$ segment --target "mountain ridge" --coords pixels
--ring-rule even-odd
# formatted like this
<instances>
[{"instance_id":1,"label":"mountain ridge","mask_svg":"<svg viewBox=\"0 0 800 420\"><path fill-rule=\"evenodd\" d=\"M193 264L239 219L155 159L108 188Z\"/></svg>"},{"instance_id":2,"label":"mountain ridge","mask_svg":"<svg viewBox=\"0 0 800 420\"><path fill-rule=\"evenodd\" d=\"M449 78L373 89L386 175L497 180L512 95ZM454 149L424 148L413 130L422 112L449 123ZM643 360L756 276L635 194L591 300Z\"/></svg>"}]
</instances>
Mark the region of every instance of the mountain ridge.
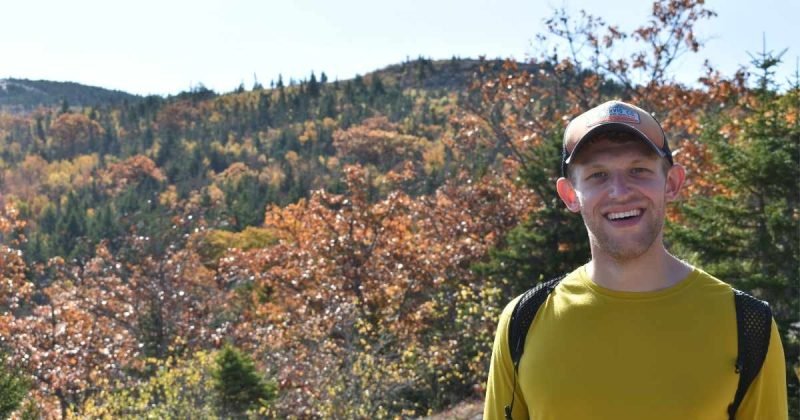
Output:
<instances>
[{"instance_id":1,"label":"mountain ridge","mask_svg":"<svg viewBox=\"0 0 800 420\"><path fill-rule=\"evenodd\" d=\"M32 111L41 106L95 107L121 104L125 102L134 103L152 96L168 99L184 97L193 92L183 92L173 95L150 95L146 96L130 93L125 91L67 81L36 80L21 78L0 78L0 111L15 113L22 113ZM432 89L460 90L468 88L481 66L488 66L495 70L501 69L504 61L500 59L489 60L468 58L435 59L421 58L392 64L352 78L326 83L340 83L361 78L368 83L375 77L379 77L382 83L402 89ZM228 92L216 92L203 86L202 90L215 96L238 93L236 89ZM535 65L518 61L517 65L524 69L535 70ZM305 79L294 83L307 83Z\"/></svg>"},{"instance_id":2,"label":"mountain ridge","mask_svg":"<svg viewBox=\"0 0 800 420\"><path fill-rule=\"evenodd\" d=\"M16 78L0 78L0 110L8 112L23 112L32 110L40 106L53 106L62 105L83 107L120 104L125 101L134 102L144 99L144 97L126 92L72 82L66 82L43 80L36 80Z\"/></svg>"}]
</instances>

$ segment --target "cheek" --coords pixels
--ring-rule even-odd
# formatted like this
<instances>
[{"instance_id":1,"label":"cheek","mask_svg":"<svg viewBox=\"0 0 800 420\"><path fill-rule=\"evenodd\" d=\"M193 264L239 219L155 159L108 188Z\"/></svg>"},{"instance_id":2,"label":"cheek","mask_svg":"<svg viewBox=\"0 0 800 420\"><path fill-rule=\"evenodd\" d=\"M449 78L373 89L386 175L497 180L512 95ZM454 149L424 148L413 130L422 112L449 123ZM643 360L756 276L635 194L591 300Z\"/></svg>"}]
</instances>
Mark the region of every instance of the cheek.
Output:
<instances>
[{"instance_id":1,"label":"cheek","mask_svg":"<svg viewBox=\"0 0 800 420\"><path fill-rule=\"evenodd\" d=\"M580 203L581 211L583 212L591 209L596 203L598 199L599 195L597 192L587 191L581 191L577 193L578 202Z\"/></svg>"}]
</instances>

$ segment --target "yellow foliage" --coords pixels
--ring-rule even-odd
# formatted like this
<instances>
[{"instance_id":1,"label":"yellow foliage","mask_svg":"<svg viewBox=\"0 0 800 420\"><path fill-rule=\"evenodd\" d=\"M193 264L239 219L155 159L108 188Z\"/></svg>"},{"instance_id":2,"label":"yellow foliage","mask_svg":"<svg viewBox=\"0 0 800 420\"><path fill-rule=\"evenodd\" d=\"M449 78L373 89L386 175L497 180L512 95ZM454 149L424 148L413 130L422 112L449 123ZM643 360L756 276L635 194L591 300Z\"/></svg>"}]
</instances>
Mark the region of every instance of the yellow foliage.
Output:
<instances>
[{"instance_id":1,"label":"yellow foliage","mask_svg":"<svg viewBox=\"0 0 800 420\"><path fill-rule=\"evenodd\" d=\"M170 208L174 208L179 202L179 199L176 187L173 185L169 185L166 190L159 195L159 202L160 204Z\"/></svg>"},{"instance_id":2,"label":"yellow foliage","mask_svg":"<svg viewBox=\"0 0 800 420\"><path fill-rule=\"evenodd\" d=\"M285 159L292 167L296 166L298 161L299 161L299 157L297 153L294 151L289 150L285 155Z\"/></svg>"},{"instance_id":3,"label":"yellow foliage","mask_svg":"<svg viewBox=\"0 0 800 420\"><path fill-rule=\"evenodd\" d=\"M195 245L198 253L201 257L204 265L211 267L216 266L220 258L230 249L238 249L244 251L259 248L263 248L275 243L277 241L268 229L260 228L250 226L241 232L233 232L221 230L209 230L202 234Z\"/></svg>"},{"instance_id":4,"label":"yellow foliage","mask_svg":"<svg viewBox=\"0 0 800 420\"><path fill-rule=\"evenodd\" d=\"M302 134L298 137L298 141L303 144L310 140L314 143L318 138L318 134L317 130L316 125L313 121L306 121L304 124L304 130Z\"/></svg>"},{"instance_id":5,"label":"yellow foliage","mask_svg":"<svg viewBox=\"0 0 800 420\"><path fill-rule=\"evenodd\" d=\"M169 359L165 360L150 359L149 363L156 373L150 378L134 384L118 384L113 389L105 386L96 394L89 397L81 406L71 408L66 418L73 419L122 419L145 418L151 419L172 418L195 418L214 419L218 417L214 403L214 393L212 376L215 365L215 353L198 351L190 359L182 360Z\"/></svg>"},{"instance_id":6,"label":"yellow foliage","mask_svg":"<svg viewBox=\"0 0 800 420\"><path fill-rule=\"evenodd\" d=\"M445 156L445 147L444 143L440 141L435 142L430 144L423 152L424 170L426 175L430 175L434 170L441 168L444 164Z\"/></svg>"}]
</instances>

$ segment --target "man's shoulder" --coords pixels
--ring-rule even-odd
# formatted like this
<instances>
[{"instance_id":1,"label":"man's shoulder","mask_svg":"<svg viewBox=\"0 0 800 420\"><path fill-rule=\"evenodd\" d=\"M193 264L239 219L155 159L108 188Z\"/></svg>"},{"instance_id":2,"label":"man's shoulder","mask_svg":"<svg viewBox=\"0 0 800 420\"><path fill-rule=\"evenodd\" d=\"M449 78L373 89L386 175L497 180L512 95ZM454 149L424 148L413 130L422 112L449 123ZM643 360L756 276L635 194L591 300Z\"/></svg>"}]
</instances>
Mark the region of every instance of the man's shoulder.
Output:
<instances>
[{"instance_id":1,"label":"man's shoulder","mask_svg":"<svg viewBox=\"0 0 800 420\"><path fill-rule=\"evenodd\" d=\"M730 296L733 292L734 289L730 283L719 278L697 267L693 267L693 271L690 275L695 277L694 281L695 281L697 287L707 292L725 293Z\"/></svg>"},{"instance_id":2,"label":"man's shoulder","mask_svg":"<svg viewBox=\"0 0 800 420\"><path fill-rule=\"evenodd\" d=\"M534 284L531 284L529 288L516 296L506 305L502 312L502 316L509 317L511 316L518 304L523 298L530 297L532 293L539 295L548 295L553 291L553 287L545 287L543 286L558 285L560 288L560 283L567 281L572 282L578 275L579 270L583 268L583 265L571 271L558 276L546 279Z\"/></svg>"}]
</instances>

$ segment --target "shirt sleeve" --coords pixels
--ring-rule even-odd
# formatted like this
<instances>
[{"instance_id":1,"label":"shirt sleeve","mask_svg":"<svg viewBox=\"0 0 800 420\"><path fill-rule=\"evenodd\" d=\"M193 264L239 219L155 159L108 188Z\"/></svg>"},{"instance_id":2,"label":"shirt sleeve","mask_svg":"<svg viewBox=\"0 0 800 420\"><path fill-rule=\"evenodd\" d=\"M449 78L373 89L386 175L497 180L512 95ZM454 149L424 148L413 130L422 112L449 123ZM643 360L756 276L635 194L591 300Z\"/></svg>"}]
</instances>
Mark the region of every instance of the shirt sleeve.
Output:
<instances>
[{"instance_id":1,"label":"shirt sleeve","mask_svg":"<svg viewBox=\"0 0 800 420\"><path fill-rule=\"evenodd\" d=\"M501 314L494 341L486 390L486 395L483 416L484 420L501 420L505 418L505 406L510 405L513 397L514 401L512 415L512 419L528 419L527 407L520 391L519 382L514 387L514 370L508 344L508 325L518 298L508 304Z\"/></svg>"},{"instance_id":2,"label":"shirt sleeve","mask_svg":"<svg viewBox=\"0 0 800 420\"><path fill-rule=\"evenodd\" d=\"M768 350L764 363L758 375L749 388L743 399L736 416L736 420L743 419L788 419L788 411L786 377L785 360L780 334L776 324L773 319Z\"/></svg>"}]
</instances>

